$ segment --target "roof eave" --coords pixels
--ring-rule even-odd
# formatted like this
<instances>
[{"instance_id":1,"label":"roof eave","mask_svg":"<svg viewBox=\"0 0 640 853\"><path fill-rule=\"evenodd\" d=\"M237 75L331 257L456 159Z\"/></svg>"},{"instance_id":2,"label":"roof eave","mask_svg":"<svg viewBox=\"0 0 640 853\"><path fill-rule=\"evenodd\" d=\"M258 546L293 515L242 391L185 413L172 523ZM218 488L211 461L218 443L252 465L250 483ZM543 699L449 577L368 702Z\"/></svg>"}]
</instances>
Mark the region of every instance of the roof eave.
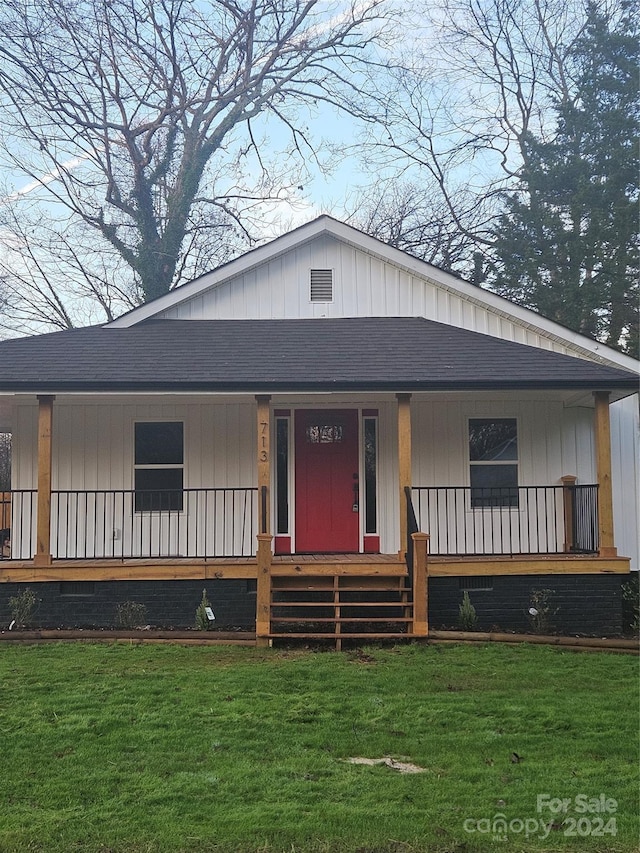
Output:
<instances>
[{"instance_id":1,"label":"roof eave","mask_svg":"<svg viewBox=\"0 0 640 853\"><path fill-rule=\"evenodd\" d=\"M205 382L99 382L11 382L0 384L0 393L54 394L59 393L203 393L247 393L284 392L288 393L309 392L400 392L493 391L497 390L522 391L540 390L585 391L625 391L625 396L639 391L637 378L625 379L589 381L514 380L443 380L379 381L371 382L339 380L293 382L289 381Z\"/></svg>"}]
</instances>

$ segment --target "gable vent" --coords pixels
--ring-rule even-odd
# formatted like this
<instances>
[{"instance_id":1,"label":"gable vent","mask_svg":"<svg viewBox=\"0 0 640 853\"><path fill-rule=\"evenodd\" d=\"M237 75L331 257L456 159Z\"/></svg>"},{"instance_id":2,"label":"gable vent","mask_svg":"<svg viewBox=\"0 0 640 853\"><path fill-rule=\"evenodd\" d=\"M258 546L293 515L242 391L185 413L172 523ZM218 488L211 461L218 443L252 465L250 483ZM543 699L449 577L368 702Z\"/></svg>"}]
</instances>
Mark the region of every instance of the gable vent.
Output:
<instances>
[{"instance_id":1,"label":"gable vent","mask_svg":"<svg viewBox=\"0 0 640 853\"><path fill-rule=\"evenodd\" d=\"M310 302L329 302L333 301L333 269L310 269Z\"/></svg>"}]
</instances>

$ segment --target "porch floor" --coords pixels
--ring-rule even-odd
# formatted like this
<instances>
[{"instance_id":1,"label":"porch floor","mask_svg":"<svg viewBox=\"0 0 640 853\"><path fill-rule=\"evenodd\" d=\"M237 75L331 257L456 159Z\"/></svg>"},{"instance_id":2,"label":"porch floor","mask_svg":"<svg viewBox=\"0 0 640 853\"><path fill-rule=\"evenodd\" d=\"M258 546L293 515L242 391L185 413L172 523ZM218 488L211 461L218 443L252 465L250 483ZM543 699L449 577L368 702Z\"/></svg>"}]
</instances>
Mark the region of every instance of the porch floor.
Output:
<instances>
[{"instance_id":1,"label":"porch floor","mask_svg":"<svg viewBox=\"0 0 640 853\"><path fill-rule=\"evenodd\" d=\"M560 553L554 554L473 555L453 556L428 556L428 576L448 576L531 575L626 573L630 572L630 558L619 556L614 557L591 554Z\"/></svg>"},{"instance_id":2,"label":"porch floor","mask_svg":"<svg viewBox=\"0 0 640 853\"><path fill-rule=\"evenodd\" d=\"M139 558L54 559L50 565L34 565L33 560L0 559L0 582L44 582L74 580L138 580L255 579L257 575L257 557L188 558L172 556L168 557ZM485 575L629 573L630 558L567 553L559 554L428 556L428 576L452 576ZM271 560L271 573L276 576L353 574L358 575L406 575L406 562L397 554L330 554L276 555Z\"/></svg>"}]
</instances>

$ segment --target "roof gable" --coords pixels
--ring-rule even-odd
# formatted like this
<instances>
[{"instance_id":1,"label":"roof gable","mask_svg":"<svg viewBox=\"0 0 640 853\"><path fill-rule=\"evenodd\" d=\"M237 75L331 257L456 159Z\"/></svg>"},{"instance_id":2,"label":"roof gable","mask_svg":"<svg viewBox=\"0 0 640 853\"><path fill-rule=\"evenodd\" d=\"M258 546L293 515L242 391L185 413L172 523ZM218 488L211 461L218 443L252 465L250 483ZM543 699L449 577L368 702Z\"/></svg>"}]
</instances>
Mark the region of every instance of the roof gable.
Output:
<instances>
[{"instance_id":1,"label":"roof gable","mask_svg":"<svg viewBox=\"0 0 640 853\"><path fill-rule=\"evenodd\" d=\"M132 311L109 324L111 328L124 329L153 318L213 320L218 319L298 319L324 316L339 318L372 316L421 317L500 338L635 370L634 360L488 291L390 246L344 223L324 215ZM307 290L311 268L334 268L336 279L336 298L331 304L313 303Z\"/></svg>"}]
</instances>

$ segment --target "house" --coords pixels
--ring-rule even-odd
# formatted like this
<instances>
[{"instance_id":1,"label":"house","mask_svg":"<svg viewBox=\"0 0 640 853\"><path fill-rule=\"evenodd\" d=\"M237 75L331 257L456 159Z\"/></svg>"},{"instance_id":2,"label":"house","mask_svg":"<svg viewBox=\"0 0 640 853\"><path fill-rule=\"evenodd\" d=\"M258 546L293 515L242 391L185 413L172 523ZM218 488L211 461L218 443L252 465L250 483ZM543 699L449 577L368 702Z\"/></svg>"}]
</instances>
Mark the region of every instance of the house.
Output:
<instances>
[{"instance_id":1,"label":"house","mask_svg":"<svg viewBox=\"0 0 640 853\"><path fill-rule=\"evenodd\" d=\"M630 569L638 569L638 365L634 360L327 217L323 216L109 323L0 343L0 430L13 434L12 487L1 503L5 542L0 560L0 619L7 618L7 598L25 585L38 586L41 624L109 625L118 601L142 601L153 624L190 625L205 586L219 625L255 627L261 642L295 630L300 636L338 635L425 636L431 626L454 625L463 591L468 589L482 626L523 629L534 592L548 589L558 631L599 633L620 631L620 588Z\"/></svg>"}]
</instances>

